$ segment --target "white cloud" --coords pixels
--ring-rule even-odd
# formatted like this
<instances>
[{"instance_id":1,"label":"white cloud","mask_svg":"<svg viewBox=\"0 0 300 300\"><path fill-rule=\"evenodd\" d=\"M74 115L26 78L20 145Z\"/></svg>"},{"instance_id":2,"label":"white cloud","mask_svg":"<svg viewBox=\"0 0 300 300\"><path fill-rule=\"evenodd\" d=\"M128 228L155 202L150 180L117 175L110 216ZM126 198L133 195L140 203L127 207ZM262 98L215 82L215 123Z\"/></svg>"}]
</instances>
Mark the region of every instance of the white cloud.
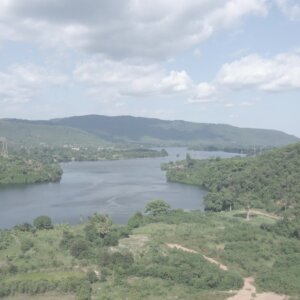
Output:
<instances>
[{"instance_id":1,"label":"white cloud","mask_svg":"<svg viewBox=\"0 0 300 300\"><path fill-rule=\"evenodd\" d=\"M299 20L300 18L300 2L297 0L277 0L277 4L281 11L292 20Z\"/></svg>"},{"instance_id":2,"label":"white cloud","mask_svg":"<svg viewBox=\"0 0 300 300\"><path fill-rule=\"evenodd\" d=\"M172 92L179 92L188 90L191 86L192 85L192 81L186 72L187 71L171 71L170 74L162 79L160 86L163 90L166 90Z\"/></svg>"},{"instance_id":3,"label":"white cloud","mask_svg":"<svg viewBox=\"0 0 300 300\"><path fill-rule=\"evenodd\" d=\"M0 38L7 40L25 39L34 40L46 46L65 47L104 55L114 58L145 58L164 59L197 45L217 31L234 25L250 14L265 14L267 10L266 5L266 0L179 0L175 2L171 0L104 0L100 1L94 0L85 1L81 0L28 0L24 1L14 0L0 0Z\"/></svg>"},{"instance_id":4,"label":"white cloud","mask_svg":"<svg viewBox=\"0 0 300 300\"><path fill-rule=\"evenodd\" d=\"M177 94L187 92L193 85L192 81L185 71L174 71L168 72L160 67L156 64L137 64L121 61L115 61L101 57L96 58L92 58L78 65L74 72L74 79L87 85L90 93L94 96L98 97L114 99L126 96L131 96L135 97L159 95L161 96Z\"/></svg>"},{"instance_id":5,"label":"white cloud","mask_svg":"<svg viewBox=\"0 0 300 300\"><path fill-rule=\"evenodd\" d=\"M42 90L42 89L52 85L59 85L65 83L67 79L65 76L58 74L49 72L49 71L42 67L31 64L26 65L14 65L10 66L6 72L0 72L0 102L5 103L7 102L12 103L18 103L30 101L32 97Z\"/></svg>"},{"instance_id":6,"label":"white cloud","mask_svg":"<svg viewBox=\"0 0 300 300\"><path fill-rule=\"evenodd\" d=\"M265 57L255 54L244 57L241 59L223 65L217 75L215 81L219 85L228 87L232 89L253 88L265 91L283 91L295 89L300 89L300 52L291 52L289 53L285 53L279 54L273 57Z\"/></svg>"},{"instance_id":7,"label":"white cloud","mask_svg":"<svg viewBox=\"0 0 300 300\"><path fill-rule=\"evenodd\" d=\"M194 87L194 92L192 96L188 101L190 103L205 103L214 102L216 101L218 97L218 93L217 89L214 85L204 82L201 83Z\"/></svg>"},{"instance_id":8,"label":"white cloud","mask_svg":"<svg viewBox=\"0 0 300 300\"><path fill-rule=\"evenodd\" d=\"M223 102L226 97L226 93L232 93L241 90L256 90L267 92L283 92L295 90L300 90L300 51L294 51L292 52L282 53L272 57L263 57L257 54L248 55L242 58L223 65L217 73L213 81L209 83L203 82L193 86L192 91L192 96L189 98L188 103L202 103ZM241 101L239 106L250 106L255 104L259 100ZM224 107L232 107L232 103L225 103Z\"/></svg>"}]
</instances>

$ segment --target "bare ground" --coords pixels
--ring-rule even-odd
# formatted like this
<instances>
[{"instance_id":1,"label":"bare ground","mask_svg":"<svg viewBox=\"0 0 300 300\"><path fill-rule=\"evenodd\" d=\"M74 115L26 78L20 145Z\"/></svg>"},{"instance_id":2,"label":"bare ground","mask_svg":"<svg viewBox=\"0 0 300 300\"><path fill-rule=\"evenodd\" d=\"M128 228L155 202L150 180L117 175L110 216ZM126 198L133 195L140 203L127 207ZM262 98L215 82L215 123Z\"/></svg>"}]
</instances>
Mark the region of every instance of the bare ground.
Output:
<instances>
[{"instance_id":1,"label":"bare ground","mask_svg":"<svg viewBox=\"0 0 300 300\"><path fill-rule=\"evenodd\" d=\"M253 215L257 215L266 217L276 220L278 220L282 218L273 214L269 213L254 209L250 209L250 216ZM248 212L244 211L242 212L246 213Z\"/></svg>"},{"instance_id":2,"label":"bare ground","mask_svg":"<svg viewBox=\"0 0 300 300\"><path fill-rule=\"evenodd\" d=\"M244 279L244 285L242 289L237 292L238 293L233 296L228 298L227 300L288 300L289 298L290 297L284 295L280 295L270 292L258 294L256 293L256 289L254 285L254 279L253 277L249 277Z\"/></svg>"},{"instance_id":3,"label":"bare ground","mask_svg":"<svg viewBox=\"0 0 300 300\"><path fill-rule=\"evenodd\" d=\"M199 254L200 253L196 251L182 246L178 244L167 244L168 247L174 249L174 248L177 249L187 252L191 253L195 253ZM221 269L227 271L228 269L228 267L224 265L212 258L208 257L204 255L202 255L204 259L205 259L211 263L215 264Z\"/></svg>"},{"instance_id":4,"label":"bare ground","mask_svg":"<svg viewBox=\"0 0 300 300\"><path fill-rule=\"evenodd\" d=\"M238 291L237 292L234 296L228 298L227 300L289 300L289 296L276 294L272 292L269 292L257 294L256 289L254 285L254 279L253 277L249 277L244 279L244 284L243 288ZM182 250L183 251L191 253L200 254L200 253L192 249L190 249L178 244L166 244L169 248ZM220 269L227 271L228 267L224 265L212 258L203 255L204 258L211 263L218 265Z\"/></svg>"}]
</instances>

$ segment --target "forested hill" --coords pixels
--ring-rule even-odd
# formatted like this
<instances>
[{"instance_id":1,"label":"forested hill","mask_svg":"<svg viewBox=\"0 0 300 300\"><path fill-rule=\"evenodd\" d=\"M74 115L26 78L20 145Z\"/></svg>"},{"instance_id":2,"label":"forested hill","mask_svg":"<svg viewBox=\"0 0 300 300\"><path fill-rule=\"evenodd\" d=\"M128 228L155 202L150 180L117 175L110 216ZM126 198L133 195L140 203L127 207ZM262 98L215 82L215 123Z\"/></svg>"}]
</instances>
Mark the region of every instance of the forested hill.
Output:
<instances>
[{"instance_id":1,"label":"forested hill","mask_svg":"<svg viewBox=\"0 0 300 300\"><path fill-rule=\"evenodd\" d=\"M273 150L255 157L250 157L226 159L196 160L191 159L188 157L186 161L167 165L167 176L169 180L199 185L205 188L209 191L205 199L207 209L217 211L249 207L261 208L276 212L293 211L300 206L300 142L280 149Z\"/></svg>"},{"instance_id":2,"label":"forested hill","mask_svg":"<svg viewBox=\"0 0 300 300\"><path fill-rule=\"evenodd\" d=\"M240 128L228 125L220 124L215 124L195 123L183 121L170 121L148 118L125 116L112 117L95 115L82 116L51 120L56 124L77 128L96 135L103 139L115 142L132 142L145 143L157 145L171 145L198 146L209 147L214 146L219 149L226 148L241 148L257 146L264 147L275 147L282 146L299 141L297 137L289 135L279 131L272 130L254 129Z\"/></svg>"},{"instance_id":3,"label":"forested hill","mask_svg":"<svg viewBox=\"0 0 300 300\"><path fill-rule=\"evenodd\" d=\"M103 145L106 143L98 137L85 131L79 129L57 125L47 121L33 121L14 119L0 119L0 137L5 137L9 146L10 147L31 146L29 147L44 146L60 147L64 145L75 145L96 146Z\"/></svg>"},{"instance_id":4,"label":"forested hill","mask_svg":"<svg viewBox=\"0 0 300 300\"><path fill-rule=\"evenodd\" d=\"M278 131L272 130L240 128L228 125L216 124L194 123L183 121L168 121L156 119L144 118L125 116L113 117L93 115L56 119L48 121L33 121L13 119L0 119L0 137L6 137L9 145L24 146L37 146L41 145L52 146L58 146L69 145L102 146L116 144L125 144L151 146L182 146L195 148L203 150L222 150L236 152L257 149L283 146L299 141L300 139L294 136Z\"/></svg>"}]
</instances>

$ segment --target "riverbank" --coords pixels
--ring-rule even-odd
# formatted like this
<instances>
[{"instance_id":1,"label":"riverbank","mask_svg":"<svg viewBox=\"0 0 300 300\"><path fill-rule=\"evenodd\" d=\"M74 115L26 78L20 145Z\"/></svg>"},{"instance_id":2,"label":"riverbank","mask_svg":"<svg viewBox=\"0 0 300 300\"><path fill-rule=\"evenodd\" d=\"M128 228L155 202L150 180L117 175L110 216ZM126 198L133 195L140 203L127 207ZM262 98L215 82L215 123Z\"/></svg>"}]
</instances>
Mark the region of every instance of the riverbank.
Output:
<instances>
[{"instance_id":1,"label":"riverbank","mask_svg":"<svg viewBox=\"0 0 300 300\"><path fill-rule=\"evenodd\" d=\"M39 215L47 214L53 219L54 223L64 223L77 224L95 212L107 213L112 216L113 220L120 224L126 223L132 214L143 209L146 202L155 199L164 199L174 207L189 210L197 209L203 210L202 198L206 193L199 188L175 183L166 182L165 172L161 171L160 164L171 160L175 161L186 156L186 149L180 148L167 148L168 157L159 157L135 159L60 163L64 173L59 183L49 183L33 185L8 186L0 188L0 228L9 228L20 222L27 222ZM216 154L208 152L198 152L195 156L209 157Z\"/></svg>"}]
</instances>

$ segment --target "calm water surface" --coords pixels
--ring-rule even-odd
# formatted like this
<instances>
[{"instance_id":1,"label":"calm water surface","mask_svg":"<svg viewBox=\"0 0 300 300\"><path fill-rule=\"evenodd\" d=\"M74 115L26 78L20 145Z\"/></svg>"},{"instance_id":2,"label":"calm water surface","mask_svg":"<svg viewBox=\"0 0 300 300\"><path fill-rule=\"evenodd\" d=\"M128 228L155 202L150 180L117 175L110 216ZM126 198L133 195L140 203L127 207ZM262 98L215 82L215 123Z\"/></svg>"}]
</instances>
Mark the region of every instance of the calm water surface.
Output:
<instances>
[{"instance_id":1,"label":"calm water surface","mask_svg":"<svg viewBox=\"0 0 300 300\"><path fill-rule=\"evenodd\" d=\"M4 188L0 189L0 228L8 228L23 222L30 222L39 215L49 215L56 224L64 222L75 224L80 222L95 212L110 214L116 223L125 223L131 215L137 211L143 211L146 203L151 200L159 198L168 202L173 208L192 209L204 209L202 198L206 193L198 187L166 182L165 172L160 170L160 163L186 158L186 150L182 148L171 148L167 149L169 156L165 158L155 158L92 162L74 162L61 164L64 172L61 182ZM205 158L213 156L229 157L234 155L228 153L216 152L188 151L193 158Z\"/></svg>"}]
</instances>

